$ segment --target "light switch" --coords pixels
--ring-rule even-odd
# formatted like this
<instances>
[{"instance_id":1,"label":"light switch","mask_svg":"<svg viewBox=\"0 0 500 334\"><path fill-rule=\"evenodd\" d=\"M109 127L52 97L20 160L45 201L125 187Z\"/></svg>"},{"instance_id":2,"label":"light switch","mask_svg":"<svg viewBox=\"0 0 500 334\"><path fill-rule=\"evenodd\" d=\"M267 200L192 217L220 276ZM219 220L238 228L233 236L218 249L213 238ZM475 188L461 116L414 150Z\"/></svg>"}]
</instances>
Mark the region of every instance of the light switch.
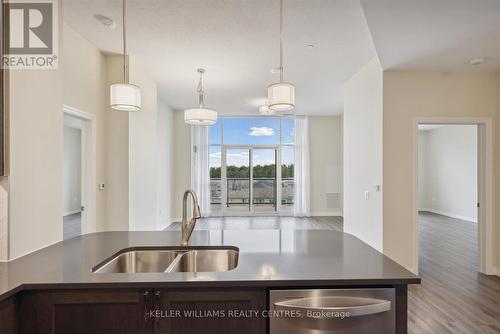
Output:
<instances>
[{"instance_id":1,"label":"light switch","mask_svg":"<svg viewBox=\"0 0 500 334\"><path fill-rule=\"evenodd\" d=\"M369 200L370 198L370 190L369 192L368 190L364 192L364 198L365 200Z\"/></svg>"},{"instance_id":2,"label":"light switch","mask_svg":"<svg viewBox=\"0 0 500 334\"><path fill-rule=\"evenodd\" d=\"M101 191L105 189L105 184L103 183L99 183L98 185L98 189Z\"/></svg>"}]
</instances>

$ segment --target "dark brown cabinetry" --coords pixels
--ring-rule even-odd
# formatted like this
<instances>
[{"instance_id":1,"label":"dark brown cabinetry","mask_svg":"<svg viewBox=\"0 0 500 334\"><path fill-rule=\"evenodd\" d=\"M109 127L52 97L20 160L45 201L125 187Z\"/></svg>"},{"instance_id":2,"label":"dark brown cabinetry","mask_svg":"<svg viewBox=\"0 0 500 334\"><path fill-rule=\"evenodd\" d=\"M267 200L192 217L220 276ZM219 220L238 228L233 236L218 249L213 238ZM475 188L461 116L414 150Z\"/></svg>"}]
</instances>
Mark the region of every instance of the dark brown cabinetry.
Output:
<instances>
[{"instance_id":1,"label":"dark brown cabinetry","mask_svg":"<svg viewBox=\"0 0 500 334\"><path fill-rule=\"evenodd\" d=\"M16 309L16 297L12 297L0 303L0 334L14 334L17 332Z\"/></svg>"},{"instance_id":2,"label":"dark brown cabinetry","mask_svg":"<svg viewBox=\"0 0 500 334\"><path fill-rule=\"evenodd\" d=\"M234 290L191 290L187 291L177 290L172 291L166 290L155 291L156 297L159 301L159 308L163 313L161 318L154 318L155 326L155 333L195 334L199 333L208 334L265 334L266 323L262 313L266 306L266 297L265 290L258 289L254 290Z\"/></svg>"},{"instance_id":3,"label":"dark brown cabinetry","mask_svg":"<svg viewBox=\"0 0 500 334\"><path fill-rule=\"evenodd\" d=\"M69 333L76 334L109 334L113 333L134 334L152 333L152 325L145 316L148 305L149 292L138 290L122 290L118 291L102 290L81 290L77 291L68 291L60 292L56 291L28 292L21 294L19 301L19 334L65 334Z\"/></svg>"},{"instance_id":4,"label":"dark brown cabinetry","mask_svg":"<svg viewBox=\"0 0 500 334\"><path fill-rule=\"evenodd\" d=\"M93 290L49 291L29 291L19 294L17 305L8 301L0 304L1 316L0 333L14 334L16 331L13 326L18 322L19 326L17 333L24 334L114 334L151 334L155 333L190 334L221 334L228 333L249 334L265 334L266 322L260 315L266 304L266 289L233 290L229 289L195 289L183 290L155 289ZM249 310L258 311L258 315L244 312ZM2 325L5 316L7 321L13 325ZM19 315L16 322L15 309Z\"/></svg>"}]
</instances>

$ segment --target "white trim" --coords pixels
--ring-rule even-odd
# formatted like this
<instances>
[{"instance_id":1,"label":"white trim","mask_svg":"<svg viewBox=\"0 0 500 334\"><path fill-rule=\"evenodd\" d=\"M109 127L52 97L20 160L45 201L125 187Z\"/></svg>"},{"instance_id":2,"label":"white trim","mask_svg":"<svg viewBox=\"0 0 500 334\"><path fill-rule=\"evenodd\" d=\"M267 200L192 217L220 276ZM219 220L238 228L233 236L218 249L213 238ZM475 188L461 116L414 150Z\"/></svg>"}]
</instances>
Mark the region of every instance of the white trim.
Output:
<instances>
[{"instance_id":1,"label":"white trim","mask_svg":"<svg viewBox=\"0 0 500 334\"><path fill-rule=\"evenodd\" d=\"M85 157L82 161L82 189L82 206L86 208L82 213L82 234L92 233L97 231L96 222L96 115L65 105L63 107L63 114L75 117L82 120L82 153Z\"/></svg>"},{"instance_id":2,"label":"white trim","mask_svg":"<svg viewBox=\"0 0 500 334\"><path fill-rule=\"evenodd\" d=\"M67 216L79 213L82 211L79 209L76 210L71 211L67 212L64 212L63 215L64 217Z\"/></svg>"},{"instance_id":3,"label":"white trim","mask_svg":"<svg viewBox=\"0 0 500 334\"><path fill-rule=\"evenodd\" d=\"M480 179L478 183L478 197L481 204L478 214L478 245L480 257L479 270L481 273L490 274L494 271L493 260L493 247L492 230L494 213L493 190L494 153L493 136L493 119L481 117L477 118L431 118L413 118L413 141L412 168L413 176L412 180L413 212L412 224L413 228L413 239L411 240L413 247L413 263L414 273L418 274L419 245L418 236L418 212L419 208L418 201L418 148L419 124L450 124L448 125L473 124L478 125L478 174Z\"/></svg>"},{"instance_id":4,"label":"white trim","mask_svg":"<svg viewBox=\"0 0 500 334\"><path fill-rule=\"evenodd\" d=\"M335 217L342 217L343 215L342 211L334 211L330 212L312 212L310 213L310 217L326 217L330 216Z\"/></svg>"},{"instance_id":5,"label":"white trim","mask_svg":"<svg viewBox=\"0 0 500 334\"><path fill-rule=\"evenodd\" d=\"M421 211L433 213L444 216L452 218L466 221L476 223L479 221L477 219L473 217L469 217L456 214L448 212L445 212L438 210L430 208L420 208L419 211Z\"/></svg>"}]
</instances>

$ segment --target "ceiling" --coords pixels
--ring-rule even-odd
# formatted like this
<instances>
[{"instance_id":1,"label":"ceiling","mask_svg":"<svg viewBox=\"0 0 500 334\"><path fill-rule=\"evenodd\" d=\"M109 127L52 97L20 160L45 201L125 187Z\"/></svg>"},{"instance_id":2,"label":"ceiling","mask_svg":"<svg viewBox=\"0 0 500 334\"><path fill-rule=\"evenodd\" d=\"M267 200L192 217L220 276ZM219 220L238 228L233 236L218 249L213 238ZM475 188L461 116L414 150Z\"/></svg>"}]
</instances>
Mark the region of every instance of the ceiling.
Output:
<instances>
[{"instance_id":1,"label":"ceiling","mask_svg":"<svg viewBox=\"0 0 500 334\"><path fill-rule=\"evenodd\" d=\"M279 74L272 74L270 70L279 66L279 0L128 0L128 11L129 53L135 55L145 67L157 80L161 97L174 109L185 109L196 105L197 68L202 67L207 70L205 77L206 104L223 114L257 114L259 104L264 103L267 93L267 86L279 79ZM285 0L285 80L296 84L296 114L332 115L341 113L343 104L342 91L343 83L376 55L359 0ZM64 0L64 20L77 31L103 51L109 53L118 53L121 49L121 0ZM102 14L115 20L117 28L112 29L107 28L93 18L93 14ZM305 47L310 44L314 45L313 50Z\"/></svg>"},{"instance_id":2,"label":"ceiling","mask_svg":"<svg viewBox=\"0 0 500 334\"><path fill-rule=\"evenodd\" d=\"M385 70L478 71L500 70L500 0L285 0L285 80L296 84L296 114L333 115L342 113L343 101L342 84L377 54ZM173 108L181 110L196 105L197 68L204 67L207 71L205 78L206 104L223 114L256 114L260 104L264 103L267 94L266 87L279 79L269 71L279 65L279 4L278 0L129 0L129 50L157 80L161 97ZM64 0L64 20L81 34L106 53L119 53L121 49L121 0ZM115 19L116 29L108 29L93 18L93 14L101 14ZM483 64L476 66L467 63L477 57L486 59ZM305 48L312 44L314 49Z\"/></svg>"},{"instance_id":3,"label":"ceiling","mask_svg":"<svg viewBox=\"0 0 500 334\"><path fill-rule=\"evenodd\" d=\"M467 71L483 71L500 70L500 0L361 0L365 14L379 58L384 69L397 70ZM486 60L482 65L472 66L468 64L469 59L481 57Z\"/></svg>"}]
</instances>

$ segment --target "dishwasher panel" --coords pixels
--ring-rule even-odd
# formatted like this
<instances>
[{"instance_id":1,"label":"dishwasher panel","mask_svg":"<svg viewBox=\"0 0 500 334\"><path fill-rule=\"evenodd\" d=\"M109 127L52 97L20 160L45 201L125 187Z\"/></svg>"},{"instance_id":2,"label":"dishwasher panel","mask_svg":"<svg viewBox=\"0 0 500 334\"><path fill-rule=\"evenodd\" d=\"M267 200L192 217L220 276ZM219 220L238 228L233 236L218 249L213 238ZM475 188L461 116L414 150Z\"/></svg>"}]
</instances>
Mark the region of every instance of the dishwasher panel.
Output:
<instances>
[{"instance_id":1,"label":"dishwasher panel","mask_svg":"<svg viewBox=\"0 0 500 334\"><path fill-rule=\"evenodd\" d=\"M324 289L302 290L270 290L270 334L321 334L325 333L336 334L395 334L395 288L383 288L379 289Z\"/></svg>"}]
</instances>

